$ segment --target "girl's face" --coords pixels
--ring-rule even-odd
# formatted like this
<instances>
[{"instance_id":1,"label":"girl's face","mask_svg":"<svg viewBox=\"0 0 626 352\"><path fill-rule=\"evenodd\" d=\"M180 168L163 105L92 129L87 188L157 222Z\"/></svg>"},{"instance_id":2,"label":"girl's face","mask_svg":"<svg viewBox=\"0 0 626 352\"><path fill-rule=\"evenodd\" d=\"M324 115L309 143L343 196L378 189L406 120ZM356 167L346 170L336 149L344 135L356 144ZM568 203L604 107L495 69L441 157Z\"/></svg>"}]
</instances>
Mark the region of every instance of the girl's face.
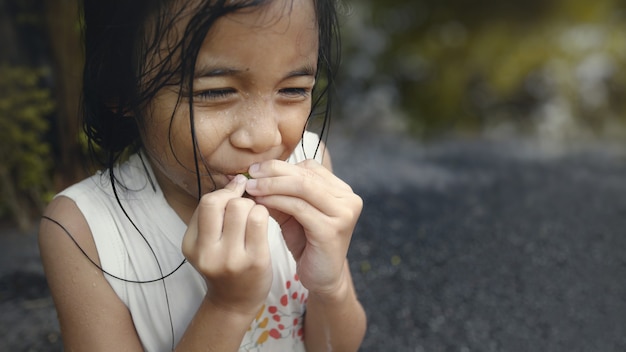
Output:
<instances>
[{"instance_id":1,"label":"girl's face","mask_svg":"<svg viewBox=\"0 0 626 352\"><path fill-rule=\"evenodd\" d=\"M311 109L311 94L315 81L318 51L318 31L313 1L274 0L263 6L237 12L220 18L210 30L199 52L194 77L193 105L199 165L202 178L202 192L212 191L214 187L221 188L236 174L245 172L251 164L270 159L286 160L299 142ZM159 182L168 200L195 206L198 194L193 146L190 130L189 103L184 98L175 110L179 96L178 85L161 90L151 102L143 125L142 139Z\"/></svg>"}]
</instances>

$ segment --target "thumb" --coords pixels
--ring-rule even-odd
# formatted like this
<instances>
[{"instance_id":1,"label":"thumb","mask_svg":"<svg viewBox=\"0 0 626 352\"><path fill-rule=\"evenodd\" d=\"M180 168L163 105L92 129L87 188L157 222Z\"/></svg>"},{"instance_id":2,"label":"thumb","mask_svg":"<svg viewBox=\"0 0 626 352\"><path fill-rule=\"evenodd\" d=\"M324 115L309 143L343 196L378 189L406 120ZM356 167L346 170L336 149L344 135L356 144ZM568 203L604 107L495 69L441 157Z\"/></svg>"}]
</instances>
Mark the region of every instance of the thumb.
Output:
<instances>
[{"instance_id":1,"label":"thumb","mask_svg":"<svg viewBox=\"0 0 626 352\"><path fill-rule=\"evenodd\" d=\"M245 190L246 181L248 180L247 177L241 174L238 174L227 184L224 187L224 189L236 192L239 191L241 196L243 194Z\"/></svg>"},{"instance_id":2,"label":"thumb","mask_svg":"<svg viewBox=\"0 0 626 352\"><path fill-rule=\"evenodd\" d=\"M192 254L193 250L196 246L195 245L197 241L198 235L198 226L197 222L198 214L198 209L196 208L190 220L182 241L181 248L183 255L188 259Z\"/></svg>"},{"instance_id":3,"label":"thumb","mask_svg":"<svg viewBox=\"0 0 626 352\"><path fill-rule=\"evenodd\" d=\"M302 227L293 216L274 209L268 209L270 215L280 226L283 238L287 247L292 254L295 260L299 260L304 250L307 241L306 236Z\"/></svg>"},{"instance_id":4,"label":"thumb","mask_svg":"<svg viewBox=\"0 0 626 352\"><path fill-rule=\"evenodd\" d=\"M278 210L268 208L269 214L280 226L284 225L286 222L290 220L291 216L292 215L290 215Z\"/></svg>"}]
</instances>

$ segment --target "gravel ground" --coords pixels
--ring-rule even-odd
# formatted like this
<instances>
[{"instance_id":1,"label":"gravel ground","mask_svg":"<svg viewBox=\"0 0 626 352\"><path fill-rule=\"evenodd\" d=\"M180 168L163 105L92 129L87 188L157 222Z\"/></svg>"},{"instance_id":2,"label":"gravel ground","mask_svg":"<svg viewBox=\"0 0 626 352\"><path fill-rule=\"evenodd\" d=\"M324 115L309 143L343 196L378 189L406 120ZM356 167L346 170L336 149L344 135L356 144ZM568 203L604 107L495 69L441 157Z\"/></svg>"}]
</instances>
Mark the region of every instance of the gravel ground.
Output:
<instances>
[{"instance_id":1,"label":"gravel ground","mask_svg":"<svg viewBox=\"0 0 626 352\"><path fill-rule=\"evenodd\" d=\"M421 144L396 136L376 137L362 135L358 138L331 139L336 171L364 198L365 206L349 254L356 286L369 317L369 329L361 351L626 351L626 284L621 281L626 274L626 147L599 145L561 149L528 142L505 142L460 140ZM0 351L62 351L58 324L39 261L34 234L19 235L9 228L3 228L0 240Z\"/></svg>"},{"instance_id":2,"label":"gravel ground","mask_svg":"<svg viewBox=\"0 0 626 352\"><path fill-rule=\"evenodd\" d=\"M20 234L15 229L8 227L3 227L0 232L0 351L22 352L47 351L62 351L62 346L56 314L43 272L39 257L35 233Z\"/></svg>"}]
</instances>

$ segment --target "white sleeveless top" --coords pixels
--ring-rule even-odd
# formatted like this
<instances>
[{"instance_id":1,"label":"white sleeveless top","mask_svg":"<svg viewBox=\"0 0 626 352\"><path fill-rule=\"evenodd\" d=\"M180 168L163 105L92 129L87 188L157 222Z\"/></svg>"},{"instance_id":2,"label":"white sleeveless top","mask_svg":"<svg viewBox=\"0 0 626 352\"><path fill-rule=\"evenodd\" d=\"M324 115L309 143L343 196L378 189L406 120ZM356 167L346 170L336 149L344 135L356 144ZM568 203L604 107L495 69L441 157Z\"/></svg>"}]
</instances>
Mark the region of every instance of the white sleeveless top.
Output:
<instances>
[{"instance_id":1,"label":"white sleeveless top","mask_svg":"<svg viewBox=\"0 0 626 352\"><path fill-rule=\"evenodd\" d=\"M129 310L140 339L146 351L168 351L179 342L205 295L207 286L200 274L187 262L178 268L184 259L181 249L182 239L187 226L167 203L148 162L143 160L139 155L133 155L128 161L115 168L115 175L121 181L116 187L123 211L115 197L107 172L100 172L70 187L59 194L73 200L85 217L93 235L102 267L107 274L106 279ZM256 317L241 344L239 351L304 351L303 317L308 293L298 279L294 260L287 248L277 223L271 219L268 232L273 269L273 283L265 304ZM306 132L304 138L304 148L309 159L314 155L319 140L316 134ZM288 161L294 163L304 160L305 154L300 143ZM321 150L315 158L321 161ZM143 282L141 283L128 282L120 279Z\"/></svg>"}]
</instances>

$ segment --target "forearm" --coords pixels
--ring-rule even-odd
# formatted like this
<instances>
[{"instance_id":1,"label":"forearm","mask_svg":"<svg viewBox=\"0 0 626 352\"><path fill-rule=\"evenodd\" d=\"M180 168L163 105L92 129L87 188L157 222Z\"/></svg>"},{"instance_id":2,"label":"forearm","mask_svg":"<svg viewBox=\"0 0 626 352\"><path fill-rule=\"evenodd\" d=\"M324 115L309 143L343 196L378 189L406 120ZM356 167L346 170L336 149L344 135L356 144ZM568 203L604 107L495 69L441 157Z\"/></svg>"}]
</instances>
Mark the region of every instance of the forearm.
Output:
<instances>
[{"instance_id":1,"label":"forearm","mask_svg":"<svg viewBox=\"0 0 626 352\"><path fill-rule=\"evenodd\" d=\"M366 316L363 308L357 298L349 273L347 272L345 281L339 293L332 296L325 296L310 294L307 303L307 311L305 319L305 343L308 352L325 351L357 351L363 339L366 328ZM346 263L344 270L349 271Z\"/></svg>"},{"instance_id":2,"label":"forearm","mask_svg":"<svg viewBox=\"0 0 626 352\"><path fill-rule=\"evenodd\" d=\"M230 310L217 306L207 299L204 299L197 312L175 350L176 351L200 351L215 352L238 351L244 336L255 316L253 313L249 314Z\"/></svg>"}]
</instances>

